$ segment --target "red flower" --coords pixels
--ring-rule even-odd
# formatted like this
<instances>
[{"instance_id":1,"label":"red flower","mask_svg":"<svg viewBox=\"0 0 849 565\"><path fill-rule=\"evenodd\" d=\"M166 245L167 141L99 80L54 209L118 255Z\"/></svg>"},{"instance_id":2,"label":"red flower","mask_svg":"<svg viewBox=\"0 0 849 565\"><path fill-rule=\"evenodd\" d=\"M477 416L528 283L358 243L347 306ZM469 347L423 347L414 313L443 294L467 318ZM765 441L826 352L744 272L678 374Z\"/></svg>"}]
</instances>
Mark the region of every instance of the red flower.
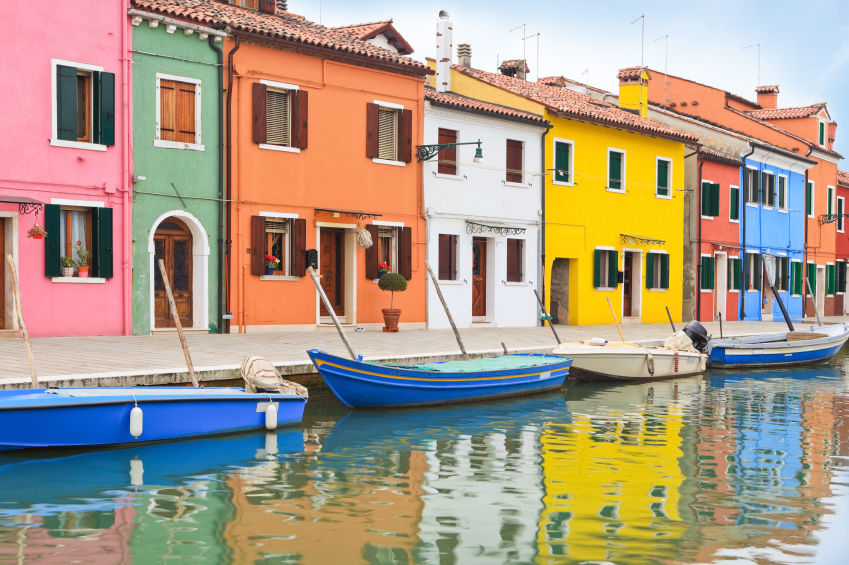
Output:
<instances>
[{"instance_id":1,"label":"red flower","mask_svg":"<svg viewBox=\"0 0 849 565\"><path fill-rule=\"evenodd\" d=\"M80 246L81 245L81 241L77 241L76 244L76 245Z\"/></svg>"},{"instance_id":2,"label":"red flower","mask_svg":"<svg viewBox=\"0 0 849 565\"><path fill-rule=\"evenodd\" d=\"M388 270L389 268L389 266L385 263L379 263L379 268Z\"/></svg>"},{"instance_id":3,"label":"red flower","mask_svg":"<svg viewBox=\"0 0 849 565\"><path fill-rule=\"evenodd\" d=\"M266 255L265 260L271 262L276 262L277 260L277 258L275 256L271 255Z\"/></svg>"}]
</instances>

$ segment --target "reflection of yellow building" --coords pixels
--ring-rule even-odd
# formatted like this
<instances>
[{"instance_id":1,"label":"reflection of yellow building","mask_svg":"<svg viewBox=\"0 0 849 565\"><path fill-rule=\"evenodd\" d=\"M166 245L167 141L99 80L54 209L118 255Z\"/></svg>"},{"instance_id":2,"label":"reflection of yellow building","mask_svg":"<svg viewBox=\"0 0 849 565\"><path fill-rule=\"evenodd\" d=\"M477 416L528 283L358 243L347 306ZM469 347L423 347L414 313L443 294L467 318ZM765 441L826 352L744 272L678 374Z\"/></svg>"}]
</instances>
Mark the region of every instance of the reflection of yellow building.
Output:
<instances>
[{"instance_id":1,"label":"reflection of yellow building","mask_svg":"<svg viewBox=\"0 0 849 565\"><path fill-rule=\"evenodd\" d=\"M683 425L680 407L671 405L665 417L646 413L611 413L610 418L577 416L571 425L548 426L541 436L546 493L538 538L538 564L560 563L565 560L627 562L655 562L674 558L677 553L675 546L686 529L679 515L679 490L684 480L678 460L682 455L680 431Z\"/></svg>"}]
</instances>

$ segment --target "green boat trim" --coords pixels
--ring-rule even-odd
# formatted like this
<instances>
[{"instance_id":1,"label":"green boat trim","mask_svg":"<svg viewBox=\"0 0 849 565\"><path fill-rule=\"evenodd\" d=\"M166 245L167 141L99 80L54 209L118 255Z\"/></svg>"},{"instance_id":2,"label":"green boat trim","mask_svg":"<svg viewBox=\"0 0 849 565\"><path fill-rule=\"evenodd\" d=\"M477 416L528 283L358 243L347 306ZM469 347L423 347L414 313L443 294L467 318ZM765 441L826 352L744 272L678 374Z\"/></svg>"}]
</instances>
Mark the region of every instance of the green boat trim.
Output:
<instances>
[{"instance_id":1,"label":"green boat trim","mask_svg":"<svg viewBox=\"0 0 849 565\"><path fill-rule=\"evenodd\" d=\"M458 373L495 371L539 367L562 362L566 359L558 356L535 354L528 354L524 355L510 355L471 359L467 361L456 361L434 362L419 364L403 364L388 362L372 362L374 364L411 370L442 373Z\"/></svg>"}]
</instances>

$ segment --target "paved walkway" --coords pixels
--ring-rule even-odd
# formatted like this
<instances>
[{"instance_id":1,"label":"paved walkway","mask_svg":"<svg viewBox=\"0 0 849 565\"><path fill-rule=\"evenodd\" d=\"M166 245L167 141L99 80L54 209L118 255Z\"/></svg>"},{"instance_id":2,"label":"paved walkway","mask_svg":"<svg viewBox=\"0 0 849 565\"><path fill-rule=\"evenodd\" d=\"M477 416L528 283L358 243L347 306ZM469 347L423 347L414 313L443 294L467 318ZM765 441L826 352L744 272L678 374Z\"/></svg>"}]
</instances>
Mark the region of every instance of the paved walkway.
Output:
<instances>
[{"instance_id":1,"label":"paved walkway","mask_svg":"<svg viewBox=\"0 0 849 565\"><path fill-rule=\"evenodd\" d=\"M182 350L176 333L144 336L38 338L31 340L39 379L47 386L117 386L167 384L189 382ZM203 334L188 335L187 339L199 380L208 382L236 378L242 359L249 354L267 357L287 375L303 375L315 372L305 351L315 348L346 356L344 346L335 331L297 333ZM394 334L372 331L347 333L356 352L368 359L408 361L448 360L459 358L459 350L451 330L409 330ZM478 356L501 352L501 341L512 351L542 352L556 345L549 327L532 328L493 328L465 329L460 332L468 353ZM22 339L1 339L0 344L0 389L29 387L30 377ZM615 325L600 326L555 326L563 342L596 337L619 340ZM758 334L786 330L786 325L776 322L725 322L723 326L725 336ZM622 325L625 338L632 341L664 339L671 333L669 324ZM719 323L705 323L709 333L719 335Z\"/></svg>"}]
</instances>

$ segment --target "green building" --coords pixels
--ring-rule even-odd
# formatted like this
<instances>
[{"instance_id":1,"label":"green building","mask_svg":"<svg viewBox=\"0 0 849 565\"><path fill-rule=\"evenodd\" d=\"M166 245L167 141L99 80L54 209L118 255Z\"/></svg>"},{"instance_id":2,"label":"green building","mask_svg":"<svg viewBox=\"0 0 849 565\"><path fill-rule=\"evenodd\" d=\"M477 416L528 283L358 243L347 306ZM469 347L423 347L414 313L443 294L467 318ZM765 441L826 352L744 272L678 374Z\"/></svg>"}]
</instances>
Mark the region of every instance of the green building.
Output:
<instances>
[{"instance_id":1,"label":"green building","mask_svg":"<svg viewBox=\"0 0 849 565\"><path fill-rule=\"evenodd\" d=\"M223 166L220 140L221 92L219 52L225 32L131 8L127 13L133 25L132 97L134 194L132 207L133 309L133 334L146 334L175 327L158 264L163 259L183 328L199 331L218 332L220 327L220 244L223 209L220 195Z\"/></svg>"}]
</instances>

